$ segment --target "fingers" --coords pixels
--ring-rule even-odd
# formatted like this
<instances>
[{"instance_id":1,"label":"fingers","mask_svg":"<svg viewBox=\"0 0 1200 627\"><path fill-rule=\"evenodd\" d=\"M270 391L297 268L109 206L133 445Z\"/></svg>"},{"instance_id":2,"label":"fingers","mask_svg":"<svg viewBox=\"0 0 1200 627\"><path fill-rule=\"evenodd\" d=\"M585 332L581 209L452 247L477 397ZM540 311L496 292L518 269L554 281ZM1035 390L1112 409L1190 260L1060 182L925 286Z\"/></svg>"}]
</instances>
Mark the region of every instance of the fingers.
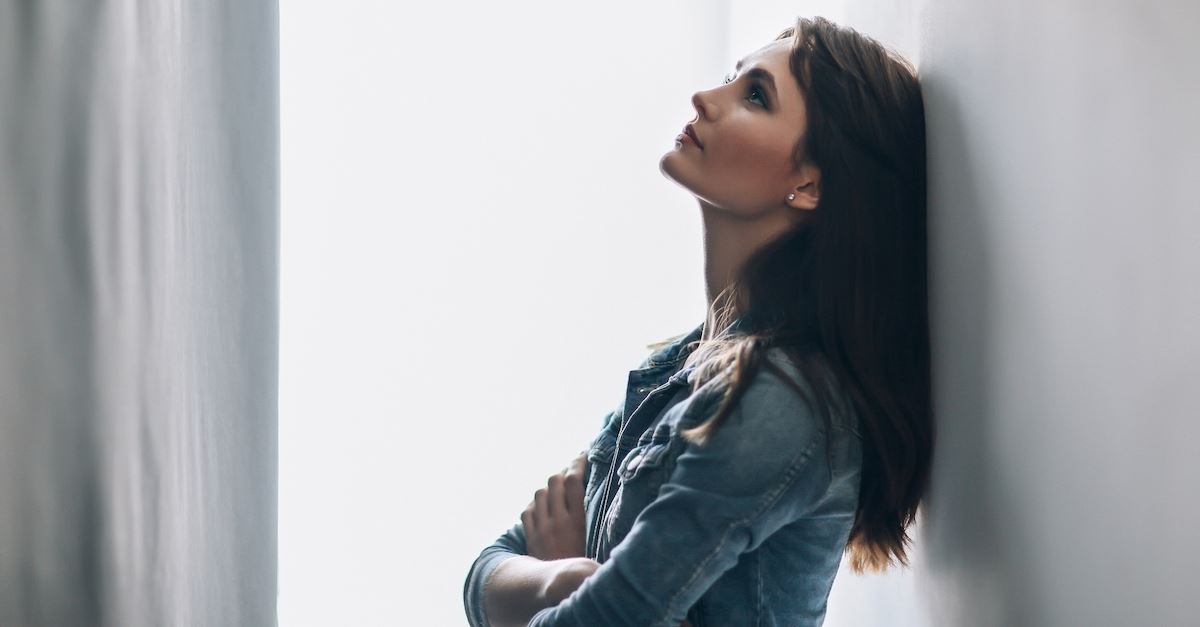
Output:
<instances>
[{"instance_id":1,"label":"fingers","mask_svg":"<svg viewBox=\"0 0 1200 627\"><path fill-rule=\"evenodd\" d=\"M562 475L568 476L573 473L582 474L586 470L588 449L584 449L580 454L565 466L561 472Z\"/></svg>"},{"instance_id":2,"label":"fingers","mask_svg":"<svg viewBox=\"0 0 1200 627\"><path fill-rule=\"evenodd\" d=\"M549 477L547 484L547 513L552 517L558 518L566 515L568 509L565 485L567 478L562 474L556 474Z\"/></svg>"},{"instance_id":3,"label":"fingers","mask_svg":"<svg viewBox=\"0 0 1200 627\"><path fill-rule=\"evenodd\" d=\"M566 481L564 486L565 506L565 512L568 514L577 514L583 512L583 486L581 481L577 477Z\"/></svg>"},{"instance_id":4,"label":"fingers","mask_svg":"<svg viewBox=\"0 0 1200 627\"><path fill-rule=\"evenodd\" d=\"M587 455L588 451L584 450L575 458L571 462L568 466L568 470L575 473L582 474L587 464Z\"/></svg>"},{"instance_id":5,"label":"fingers","mask_svg":"<svg viewBox=\"0 0 1200 627\"><path fill-rule=\"evenodd\" d=\"M521 514L520 518L526 534L527 539L531 538L536 531L537 527L535 512L536 497L535 500L530 503Z\"/></svg>"},{"instance_id":6,"label":"fingers","mask_svg":"<svg viewBox=\"0 0 1200 627\"><path fill-rule=\"evenodd\" d=\"M566 477L564 485L564 493L567 513L572 514L577 514L583 512L583 472L582 467L586 460L586 454L573 462L571 466L571 470Z\"/></svg>"},{"instance_id":7,"label":"fingers","mask_svg":"<svg viewBox=\"0 0 1200 627\"><path fill-rule=\"evenodd\" d=\"M535 525L543 521L547 521L549 516L548 499L547 488L540 488L535 492L534 505L534 511Z\"/></svg>"},{"instance_id":8,"label":"fingers","mask_svg":"<svg viewBox=\"0 0 1200 627\"><path fill-rule=\"evenodd\" d=\"M522 522L527 529L548 528L548 524L554 519L570 516L577 516L583 512L583 478L586 471L588 450L584 449L560 472L549 477L545 488L538 489L534 494L534 498L521 516Z\"/></svg>"}]
</instances>

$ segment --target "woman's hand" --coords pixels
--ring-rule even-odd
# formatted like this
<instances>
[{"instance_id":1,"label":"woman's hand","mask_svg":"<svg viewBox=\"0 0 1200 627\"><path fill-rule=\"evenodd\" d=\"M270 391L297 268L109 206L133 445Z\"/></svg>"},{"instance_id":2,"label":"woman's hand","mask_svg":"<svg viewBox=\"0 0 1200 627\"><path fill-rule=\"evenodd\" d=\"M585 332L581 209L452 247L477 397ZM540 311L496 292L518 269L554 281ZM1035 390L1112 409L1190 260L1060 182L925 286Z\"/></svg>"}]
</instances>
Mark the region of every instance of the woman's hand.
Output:
<instances>
[{"instance_id":1,"label":"woman's hand","mask_svg":"<svg viewBox=\"0 0 1200 627\"><path fill-rule=\"evenodd\" d=\"M520 516L526 536L527 554L545 561L585 556L585 516L583 502L583 475L586 462L585 450L561 472L549 477L546 487L536 490L533 500Z\"/></svg>"}]
</instances>

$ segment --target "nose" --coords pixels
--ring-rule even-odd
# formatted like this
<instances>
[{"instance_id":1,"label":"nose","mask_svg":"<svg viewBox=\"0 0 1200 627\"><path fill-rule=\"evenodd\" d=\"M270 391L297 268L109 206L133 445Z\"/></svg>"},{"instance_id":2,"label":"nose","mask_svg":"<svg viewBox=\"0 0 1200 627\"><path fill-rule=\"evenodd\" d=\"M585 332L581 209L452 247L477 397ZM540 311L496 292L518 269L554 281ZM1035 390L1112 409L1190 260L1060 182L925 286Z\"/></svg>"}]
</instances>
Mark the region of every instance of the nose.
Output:
<instances>
[{"instance_id":1,"label":"nose","mask_svg":"<svg viewBox=\"0 0 1200 627\"><path fill-rule=\"evenodd\" d=\"M692 103L698 114L697 119L709 117L710 112L708 108L710 105L704 101L702 97L703 91L699 91L694 93L691 99Z\"/></svg>"}]
</instances>

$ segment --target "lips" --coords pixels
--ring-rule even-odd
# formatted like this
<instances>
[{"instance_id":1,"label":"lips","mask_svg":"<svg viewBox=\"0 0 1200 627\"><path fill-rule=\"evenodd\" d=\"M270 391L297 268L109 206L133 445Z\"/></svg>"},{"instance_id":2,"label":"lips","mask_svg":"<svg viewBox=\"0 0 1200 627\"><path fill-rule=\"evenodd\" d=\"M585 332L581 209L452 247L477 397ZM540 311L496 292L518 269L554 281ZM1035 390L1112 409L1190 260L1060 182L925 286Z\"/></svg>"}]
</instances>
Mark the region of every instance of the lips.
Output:
<instances>
[{"instance_id":1,"label":"lips","mask_svg":"<svg viewBox=\"0 0 1200 627\"><path fill-rule=\"evenodd\" d=\"M684 133L693 139L698 147L703 148L703 143L699 139L694 129L693 125L689 123L684 127Z\"/></svg>"}]
</instances>

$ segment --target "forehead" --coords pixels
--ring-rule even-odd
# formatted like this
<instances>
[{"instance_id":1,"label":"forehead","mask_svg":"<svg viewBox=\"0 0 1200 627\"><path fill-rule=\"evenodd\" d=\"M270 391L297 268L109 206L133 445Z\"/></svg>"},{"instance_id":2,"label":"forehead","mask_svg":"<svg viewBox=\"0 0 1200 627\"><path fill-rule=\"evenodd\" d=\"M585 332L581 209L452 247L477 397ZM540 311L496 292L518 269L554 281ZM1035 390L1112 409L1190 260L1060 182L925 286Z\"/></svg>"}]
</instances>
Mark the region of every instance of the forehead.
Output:
<instances>
[{"instance_id":1,"label":"forehead","mask_svg":"<svg viewBox=\"0 0 1200 627\"><path fill-rule=\"evenodd\" d=\"M788 70L788 60L791 50L790 39L774 41L748 54L736 62L740 69L756 65L771 70L773 74L777 71Z\"/></svg>"}]
</instances>

